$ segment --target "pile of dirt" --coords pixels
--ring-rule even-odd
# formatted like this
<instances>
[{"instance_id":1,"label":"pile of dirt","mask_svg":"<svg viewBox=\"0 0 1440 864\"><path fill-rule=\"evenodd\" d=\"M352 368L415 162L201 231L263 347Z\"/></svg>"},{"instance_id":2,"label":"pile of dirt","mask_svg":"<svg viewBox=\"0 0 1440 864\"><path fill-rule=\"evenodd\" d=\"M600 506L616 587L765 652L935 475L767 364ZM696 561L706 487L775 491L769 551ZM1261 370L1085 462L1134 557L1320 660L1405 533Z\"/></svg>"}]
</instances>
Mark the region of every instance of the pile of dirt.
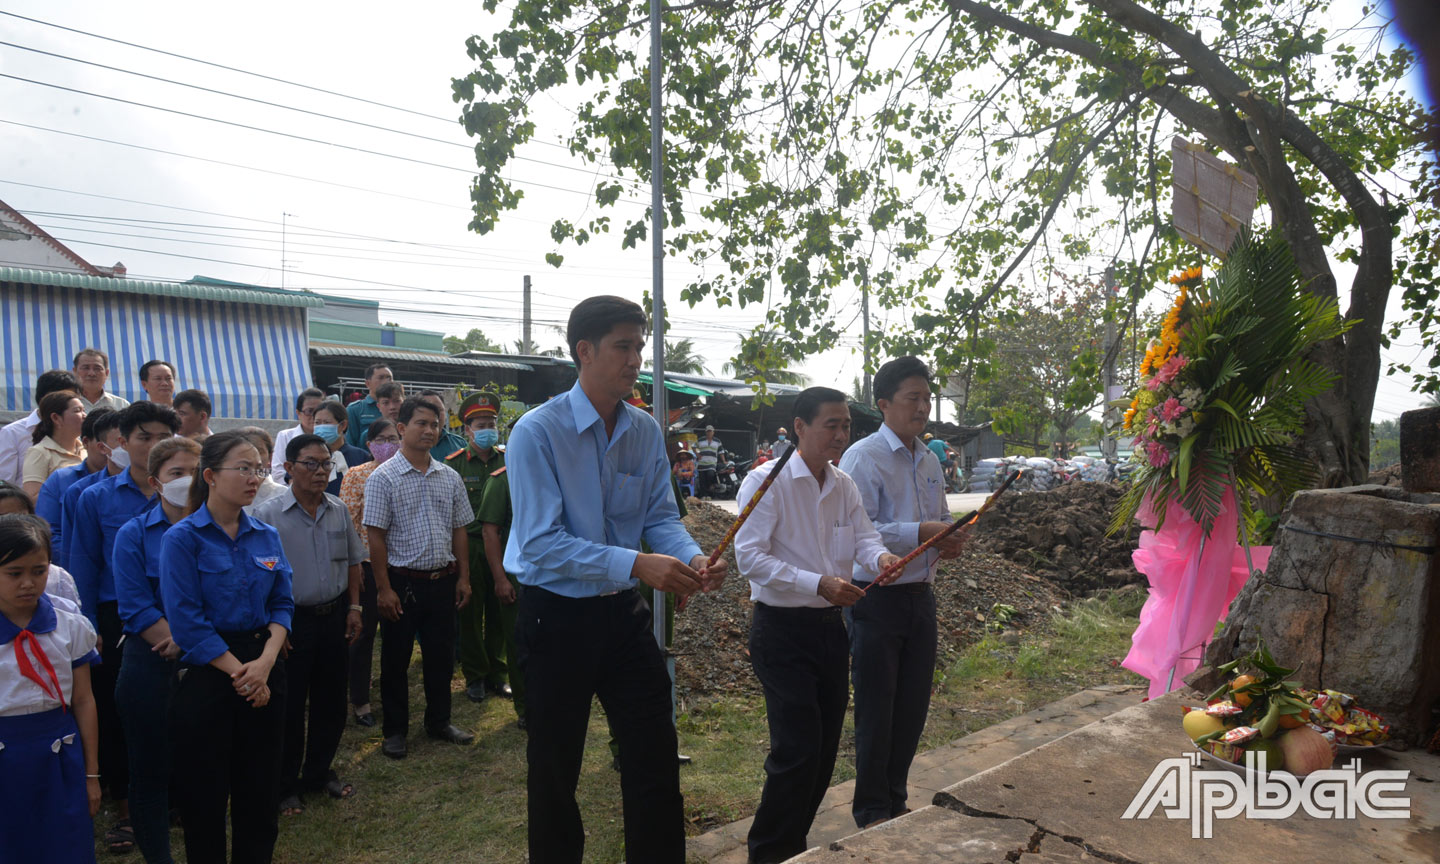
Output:
<instances>
[{"instance_id":1,"label":"pile of dirt","mask_svg":"<svg viewBox=\"0 0 1440 864\"><path fill-rule=\"evenodd\" d=\"M1111 483L1077 482L1046 491L1006 492L974 527L971 542L978 550L990 552L1016 562L1036 574L1052 580L1075 595L1145 581L1133 565L1131 554L1136 547L1138 525L1129 535L1106 536L1112 513L1122 494L1122 487Z\"/></svg>"},{"instance_id":2,"label":"pile of dirt","mask_svg":"<svg viewBox=\"0 0 1440 864\"><path fill-rule=\"evenodd\" d=\"M942 665L989 631L1002 632L1037 626L1070 597L1067 591L1027 567L971 547L958 559L942 563L935 585ZM760 687L751 667L747 648L751 607L748 582L738 575L732 548L726 552L731 574L719 591L694 597L685 610L676 616L675 645L678 696L682 700L711 694L760 693ZM714 505L691 499L686 524L693 537L705 550L713 550L728 529L734 517Z\"/></svg>"}]
</instances>

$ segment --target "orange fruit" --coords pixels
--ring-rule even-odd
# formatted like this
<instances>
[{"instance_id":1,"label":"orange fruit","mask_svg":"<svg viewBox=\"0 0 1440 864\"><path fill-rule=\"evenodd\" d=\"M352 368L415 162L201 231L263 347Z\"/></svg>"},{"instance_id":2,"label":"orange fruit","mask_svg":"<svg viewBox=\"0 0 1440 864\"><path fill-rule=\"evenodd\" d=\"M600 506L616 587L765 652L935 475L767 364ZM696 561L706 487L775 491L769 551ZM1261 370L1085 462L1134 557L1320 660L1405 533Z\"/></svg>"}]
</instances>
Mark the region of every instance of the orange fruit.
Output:
<instances>
[{"instance_id":1,"label":"orange fruit","mask_svg":"<svg viewBox=\"0 0 1440 864\"><path fill-rule=\"evenodd\" d=\"M1298 714L1280 715L1279 722L1280 728L1287 729L1292 729L1297 728L1309 722L1310 718L1309 710L1305 710Z\"/></svg>"},{"instance_id":2,"label":"orange fruit","mask_svg":"<svg viewBox=\"0 0 1440 864\"><path fill-rule=\"evenodd\" d=\"M1238 705L1242 707L1248 707L1252 701L1252 694L1235 692L1257 681L1254 676L1248 675L1241 675L1234 679L1230 685L1233 701Z\"/></svg>"}]
</instances>

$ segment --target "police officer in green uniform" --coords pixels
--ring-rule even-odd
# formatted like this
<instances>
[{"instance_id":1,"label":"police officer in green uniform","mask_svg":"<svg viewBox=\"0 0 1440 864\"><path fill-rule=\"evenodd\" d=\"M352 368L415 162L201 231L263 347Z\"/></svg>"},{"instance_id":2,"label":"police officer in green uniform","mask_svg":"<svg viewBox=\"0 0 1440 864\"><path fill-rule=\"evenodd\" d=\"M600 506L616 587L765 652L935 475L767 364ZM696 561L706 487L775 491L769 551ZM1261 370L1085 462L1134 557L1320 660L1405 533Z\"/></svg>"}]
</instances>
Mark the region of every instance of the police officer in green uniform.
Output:
<instances>
[{"instance_id":1,"label":"police officer in green uniform","mask_svg":"<svg viewBox=\"0 0 1440 864\"><path fill-rule=\"evenodd\" d=\"M501 624L501 606L484 549L482 523L478 517L468 526L470 564L474 594L473 601L458 611L459 636L458 643L459 662L465 677L467 697L475 702L483 701L489 693L509 697L513 690L507 679L504 630ZM504 467L504 454L498 448L498 417L501 399L492 392L477 392L466 396L460 407L459 414L469 439L464 446L446 457L445 462L458 473L463 481L473 510L478 513L484 490L495 472Z\"/></svg>"},{"instance_id":2,"label":"police officer in green uniform","mask_svg":"<svg viewBox=\"0 0 1440 864\"><path fill-rule=\"evenodd\" d=\"M476 514L476 521L482 524L484 554L488 565L486 572L492 575L493 594L498 601L498 621L503 632L506 663L518 725L522 730L526 728L525 692L524 679L518 666L515 632L519 593L522 589L517 581L504 572L503 559L511 525L512 515L507 473L503 466L492 473L484 488Z\"/></svg>"}]
</instances>

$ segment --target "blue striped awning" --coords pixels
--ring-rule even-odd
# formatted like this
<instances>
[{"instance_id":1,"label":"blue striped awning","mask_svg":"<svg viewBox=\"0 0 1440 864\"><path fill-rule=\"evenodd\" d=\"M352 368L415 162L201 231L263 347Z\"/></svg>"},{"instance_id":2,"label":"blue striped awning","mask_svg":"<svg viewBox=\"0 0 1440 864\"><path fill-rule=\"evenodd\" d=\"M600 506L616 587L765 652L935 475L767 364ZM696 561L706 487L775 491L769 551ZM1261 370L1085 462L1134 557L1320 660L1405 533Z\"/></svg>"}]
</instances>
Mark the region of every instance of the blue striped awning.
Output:
<instances>
[{"instance_id":1,"label":"blue striped awning","mask_svg":"<svg viewBox=\"0 0 1440 864\"><path fill-rule=\"evenodd\" d=\"M210 395L216 417L248 419L291 419L294 395L310 384L306 308L301 305L271 305L215 299L118 292L99 288L0 281L0 378L5 383L4 408L15 412L33 409L33 385L39 374L51 368L71 369L74 355L83 348L95 347L109 354L111 370L108 389L132 401L145 398L138 376L139 367L149 359L163 359L177 367L176 390L198 388Z\"/></svg>"}]
</instances>

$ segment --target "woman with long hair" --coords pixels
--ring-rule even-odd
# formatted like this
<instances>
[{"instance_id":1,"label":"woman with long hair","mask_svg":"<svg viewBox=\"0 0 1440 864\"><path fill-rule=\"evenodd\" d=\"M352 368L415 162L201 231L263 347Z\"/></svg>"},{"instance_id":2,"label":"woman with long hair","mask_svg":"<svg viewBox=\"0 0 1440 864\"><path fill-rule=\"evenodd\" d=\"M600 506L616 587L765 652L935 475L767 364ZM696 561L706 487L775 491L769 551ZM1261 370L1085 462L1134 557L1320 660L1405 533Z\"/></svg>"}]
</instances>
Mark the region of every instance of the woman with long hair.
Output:
<instances>
[{"instance_id":1,"label":"woman with long hair","mask_svg":"<svg viewBox=\"0 0 1440 864\"><path fill-rule=\"evenodd\" d=\"M81 440L81 433L86 413L79 395L69 389L50 393L41 399L37 412L40 418L32 433L33 446L25 453L22 474L23 489L30 496L32 503L36 500L46 479L59 468L77 465L86 458L86 450Z\"/></svg>"},{"instance_id":2,"label":"woman with long hair","mask_svg":"<svg viewBox=\"0 0 1440 864\"><path fill-rule=\"evenodd\" d=\"M284 667L276 663L293 617L292 576L277 530L244 514L269 469L246 434L229 430L206 439L187 497L190 514L166 532L162 542L160 587L173 641L181 649L170 711L174 743L174 776L188 861L225 862L227 802L230 816L232 863L270 862L278 830L278 803L283 734Z\"/></svg>"}]
</instances>

